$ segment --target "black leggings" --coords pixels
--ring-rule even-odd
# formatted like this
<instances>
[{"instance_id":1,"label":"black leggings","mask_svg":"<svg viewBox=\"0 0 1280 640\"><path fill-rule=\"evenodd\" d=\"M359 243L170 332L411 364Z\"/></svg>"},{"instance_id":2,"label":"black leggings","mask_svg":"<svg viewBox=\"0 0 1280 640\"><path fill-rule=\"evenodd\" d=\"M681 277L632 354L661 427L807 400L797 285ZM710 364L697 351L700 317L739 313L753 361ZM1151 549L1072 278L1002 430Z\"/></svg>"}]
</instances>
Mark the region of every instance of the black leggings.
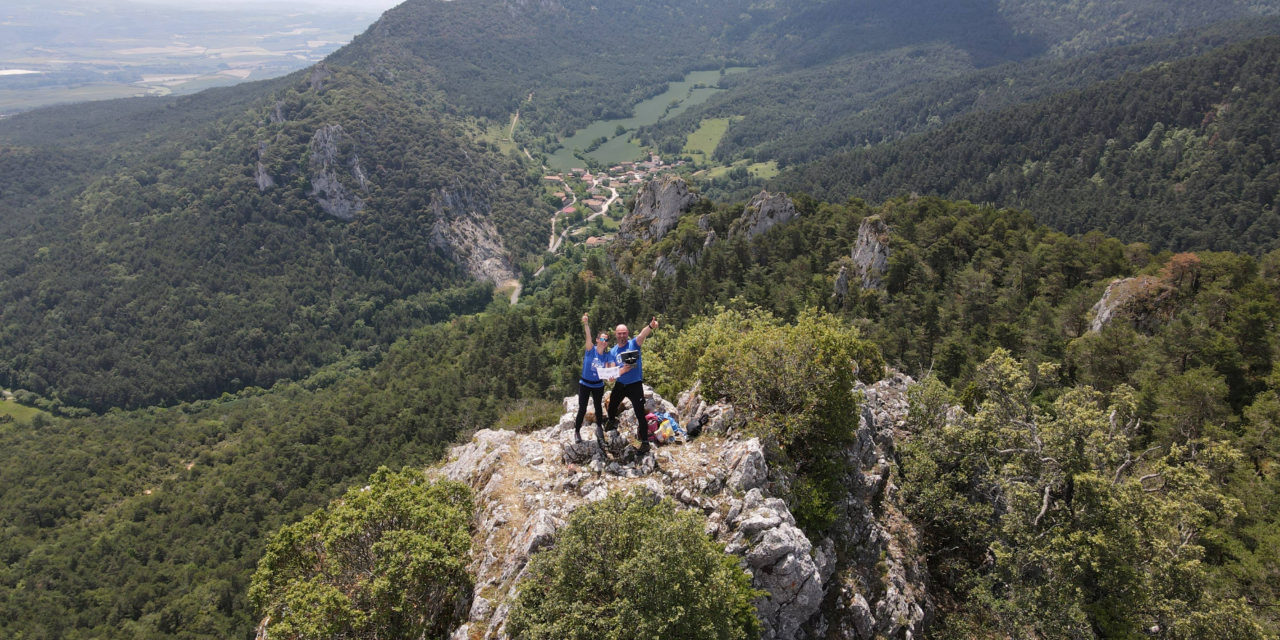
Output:
<instances>
[{"instance_id":1,"label":"black leggings","mask_svg":"<svg viewBox=\"0 0 1280 640\"><path fill-rule=\"evenodd\" d=\"M594 404L597 425L603 423L604 417L602 409L602 402L604 387L591 388L584 385L580 382L578 396L578 409L575 424L575 434L580 429L585 417L588 406L586 401L589 395L592 399Z\"/></svg>"},{"instance_id":2,"label":"black leggings","mask_svg":"<svg viewBox=\"0 0 1280 640\"><path fill-rule=\"evenodd\" d=\"M642 442L647 441L648 433L647 422L645 418L645 404L642 380L633 383L623 384L615 384L611 391L608 404L608 416L612 420L616 415L623 399L629 399L632 404L638 424L637 438Z\"/></svg>"}]
</instances>

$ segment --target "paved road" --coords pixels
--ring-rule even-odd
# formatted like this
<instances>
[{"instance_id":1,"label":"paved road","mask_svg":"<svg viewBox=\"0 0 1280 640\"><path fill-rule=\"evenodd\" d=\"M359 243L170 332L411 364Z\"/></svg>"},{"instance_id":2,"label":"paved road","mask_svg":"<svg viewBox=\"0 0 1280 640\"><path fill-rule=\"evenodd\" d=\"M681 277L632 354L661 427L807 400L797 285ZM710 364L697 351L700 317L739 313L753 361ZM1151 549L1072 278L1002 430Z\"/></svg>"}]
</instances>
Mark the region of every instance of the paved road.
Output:
<instances>
[{"instance_id":1,"label":"paved road","mask_svg":"<svg viewBox=\"0 0 1280 640\"><path fill-rule=\"evenodd\" d=\"M558 251L562 243L567 240L570 229L566 228L558 234L556 232L556 216L553 214L551 237L549 243L549 251L554 252ZM604 215L608 212L610 206L619 199L619 195L615 187L608 187L611 192L611 196L603 205L599 212L593 213L585 218L583 222L588 222L597 217ZM573 206L577 201L574 193L572 202L568 206ZM593 180L591 188L598 186L599 181Z\"/></svg>"}]
</instances>

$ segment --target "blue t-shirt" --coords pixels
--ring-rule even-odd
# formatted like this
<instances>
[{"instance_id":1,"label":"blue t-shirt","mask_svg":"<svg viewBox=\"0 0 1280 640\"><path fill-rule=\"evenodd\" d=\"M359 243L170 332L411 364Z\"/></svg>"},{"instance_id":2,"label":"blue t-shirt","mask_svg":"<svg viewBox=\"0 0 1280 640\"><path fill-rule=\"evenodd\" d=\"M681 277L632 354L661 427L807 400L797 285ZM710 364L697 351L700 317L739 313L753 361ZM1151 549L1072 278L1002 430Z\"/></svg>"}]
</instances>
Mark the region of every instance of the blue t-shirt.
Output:
<instances>
[{"instance_id":1,"label":"blue t-shirt","mask_svg":"<svg viewBox=\"0 0 1280 640\"><path fill-rule=\"evenodd\" d=\"M637 359L632 368L617 379L617 383L622 384L627 384L642 381L642 363L640 357L640 346L636 342L635 338L631 338L623 345L614 346L609 352L612 360L620 366L624 364L622 353L634 350L637 354Z\"/></svg>"},{"instance_id":2,"label":"blue t-shirt","mask_svg":"<svg viewBox=\"0 0 1280 640\"><path fill-rule=\"evenodd\" d=\"M599 377L597 368L606 366L609 360L610 352L598 353L594 346L587 349L584 355L582 370L580 376L580 383L584 386L591 388L599 388L605 384Z\"/></svg>"}]
</instances>

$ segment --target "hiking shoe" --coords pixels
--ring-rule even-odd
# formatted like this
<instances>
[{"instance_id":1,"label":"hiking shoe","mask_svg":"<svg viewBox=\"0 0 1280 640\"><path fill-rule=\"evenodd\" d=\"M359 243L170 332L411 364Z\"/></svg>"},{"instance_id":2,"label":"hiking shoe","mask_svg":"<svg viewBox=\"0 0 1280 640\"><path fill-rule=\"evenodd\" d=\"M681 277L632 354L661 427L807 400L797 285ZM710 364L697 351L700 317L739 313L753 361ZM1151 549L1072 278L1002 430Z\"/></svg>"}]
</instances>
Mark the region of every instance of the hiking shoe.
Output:
<instances>
[{"instance_id":1,"label":"hiking shoe","mask_svg":"<svg viewBox=\"0 0 1280 640\"><path fill-rule=\"evenodd\" d=\"M617 431L618 427L619 419L616 417L611 417L606 420L606 424L605 428L609 431Z\"/></svg>"},{"instance_id":2,"label":"hiking shoe","mask_svg":"<svg viewBox=\"0 0 1280 640\"><path fill-rule=\"evenodd\" d=\"M583 441L582 440L579 429L575 429L574 435L575 437L575 443L579 443Z\"/></svg>"},{"instance_id":3,"label":"hiking shoe","mask_svg":"<svg viewBox=\"0 0 1280 640\"><path fill-rule=\"evenodd\" d=\"M636 453L638 457L642 457L646 455L650 452L651 447L649 442L646 440L641 442L640 446L637 448Z\"/></svg>"},{"instance_id":4,"label":"hiking shoe","mask_svg":"<svg viewBox=\"0 0 1280 640\"><path fill-rule=\"evenodd\" d=\"M605 444L605 437L604 430L601 424L597 421L596 426L596 441L601 455L604 459L608 459L608 453Z\"/></svg>"}]
</instances>

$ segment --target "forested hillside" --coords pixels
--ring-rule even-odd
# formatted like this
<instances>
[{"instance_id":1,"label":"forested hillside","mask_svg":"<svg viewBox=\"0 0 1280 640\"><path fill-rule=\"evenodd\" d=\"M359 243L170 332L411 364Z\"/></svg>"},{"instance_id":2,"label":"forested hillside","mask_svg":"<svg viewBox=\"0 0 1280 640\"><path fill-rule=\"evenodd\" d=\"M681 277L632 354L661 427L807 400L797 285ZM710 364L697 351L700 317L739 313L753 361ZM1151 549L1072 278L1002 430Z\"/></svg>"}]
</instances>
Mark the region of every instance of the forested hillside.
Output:
<instances>
[{"instance_id":1,"label":"forested hillside","mask_svg":"<svg viewBox=\"0 0 1280 640\"><path fill-rule=\"evenodd\" d=\"M1228 249L1260 253L1276 248L1280 227L1276 198L1280 182L1276 153L1280 132L1276 127L1280 96L1274 79L1280 71L1280 38L1270 37L1235 45L1190 60L1160 65L1082 90L1057 95L1027 106L968 116L938 130L891 144L853 151L789 172L777 180L777 187L808 192L827 198L855 196L877 199L907 191L1027 208L1042 222L1072 234L1097 229L1124 239L1175 249Z\"/></svg>"},{"instance_id":2,"label":"forested hillside","mask_svg":"<svg viewBox=\"0 0 1280 640\"><path fill-rule=\"evenodd\" d=\"M353 349L390 342L407 329L442 317L436 305L463 311L487 303L488 295L444 293L479 275L468 268L468 256L488 249L461 241L467 228L489 228L497 259L513 266L544 242L540 209L524 167L471 138L459 124L408 97L404 91L347 68L321 68L253 101L180 136L140 144L126 140L84 150L20 146L6 148L5 201L14 203L16 218L5 222L12 235L0 252L0 294L1 385L59 397L64 403L97 409L173 402L301 376ZM39 112L5 122L19 132L44 115ZM120 148L133 160L118 163L100 156ZM183 126L159 117L158 136Z\"/></svg>"},{"instance_id":3,"label":"forested hillside","mask_svg":"<svg viewBox=\"0 0 1280 640\"><path fill-rule=\"evenodd\" d=\"M1018 36L991 3L980 0L846 3L829 0L781 3L683 1L636 2L557 0L548 2L480 2L457 4L415 1L403 3L331 59L334 63L361 66L376 74L398 68L428 69L432 84L451 103L468 112L501 120L518 110L532 137L571 131L594 119L626 117L633 103L661 92L666 82L678 79L690 70L739 65L780 65L791 70L821 64L856 52L877 51L933 42L948 42L982 60L1023 59L1041 50L1036 40Z\"/></svg>"},{"instance_id":4,"label":"forested hillside","mask_svg":"<svg viewBox=\"0 0 1280 640\"><path fill-rule=\"evenodd\" d=\"M950 43L914 46L851 56L826 64L801 69L761 70L756 73L729 77L721 84L730 88L702 105L645 130L644 136L665 151L678 154L686 137L706 117L736 117L716 148L716 157L724 162L747 158L756 161L776 160L783 166L813 161L843 150L893 141L910 134L937 128L969 113L1000 110L1141 70L1155 64L1202 54L1228 44L1280 33L1280 18L1219 23L1167 37L1066 58L1042 57L979 68L970 54Z\"/></svg>"},{"instance_id":5,"label":"forested hillside","mask_svg":"<svg viewBox=\"0 0 1280 640\"><path fill-rule=\"evenodd\" d=\"M636 280L649 281L643 304L674 318L698 318L719 306L761 308L788 319L807 307L831 308L877 343L889 364L917 376L931 376L951 389L916 410L921 431L941 425L938 402L954 402L992 423L931 434L900 471L916 505L917 524L928 532L925 549L948 616L940 636L982 637L994 629L1056 637L1110 637L1136 624L1130 609L1142 589L1154 589L1177 610L1160 623L1203 630L1186 637L1252 637L1252 632L1230 618L1241 613L1228 603L1216 631L1172 620L1199 606L1162 591L1180 580L1201 586L1203 596L1248 603L1248 617L1277 632L1273 603L1280 592L1275 553L1277 466L1275 361L1280 337L1273 319L1280 308L1280 252L1258 258L1232 253L1154 253L1143 243L1125 244L1096 232L1073 238L1037 224L1025 213L928 198L900 198L874 208L858 200L835 206L798 197L798 218L751 240L733 230L742 206L698 204L667 237L652 245L640 243L615 257ZM1091 546L1119 544L1141 532L1126 521L1079 526L1117 528L1099 538L1018 538L1019 525L985 509L978 461L1000 448L975 434L994 434L1002 415L1033 415L1032 404L1066 420L1066 429L1090 429L1072 403L1096 391L1106 394L1087 401L1132 403L1130 429L1121 446L1135 462L1106 472L1119 478L1135 464L1204 465L1227 495L1198 506L1141 506L1152 509L1190 509L1199 516L1178 534L1202 547L1203 567L1178 576L1136 555L1113 554L1105 563L1118 563L1106 586L1092 584L1107 572L1079 574L1079 595L1034 589L1035 576L1011 577L986 562L987 554L1010 543L1028 547L1019 562L1049 563L1055 553L1067 559ZM680 265L671 276L650 275L655 256L702 248L695 266ZM1048 469L1028 470L1047 483L1084 524L1095 507L1076 502ZM873 237L888 257L881 272L869 271L850 254ZM1129 570L1165 576L1131 593L1116 591ZM1059 616L1081 615L1090 632L1071 632ZM1229 449L1200 455L1197 450L1217 442ZM870 273L879 286L861 286L863 273ZM1012 395L998 389L1004 385L1027 385ZM704 248L709 233L721 239ZM1013 366L1020 374L990 368ZM1070 524L1054 530L1067 537Z\"/></svg>"},{"instance_id":6,"label":"forested hillside","mask_svg":"<svg viewBox=\"0 0 1280 640\"><path fill-rule=\"evenodd\" d=\"M483 427L526 430L554 425L580 371L583 312L596 328L661 319L646 352L646 380L671 397L712 369L727 400L766 407L780 375L812 402L801 417L773 414L774 426L819 425L816 442L765 437L770 466L789 476L777 493L816 542L847 498L839 452L857 421L854 377L879 375L882 363L917 378L911 419L888 430L901 446L879 463L901 490L934 606L931 638L1273 638L1280 634L1280 371L1280 209L1279 3L1271 0L1156 2L941 1L409 0L321 65L284 78L176 99L119 101L36 111L0 121L0 625L11 638L250 638L261 615L247 597L251 575L273 534L359 486L380 467L418 469ZM638 136L670 156L707 117L724 118L719 161L782 161L774 203L788 220L761 232L761 206L694 197L666 236L544 253L554 204L537 155L586 122L621 115L691 69L752 68L725 78L726 93ZM823 351L801 366L814 335L857 347L866 368ZM493 285L519 279L524 292L513 305ZM707 191L742 193L734 180Z\"/></svg>"},{"instance_id":7,"label":"forested hillside","mask_svg":"<svg viewBox=\"0 0 1280 640\"><path fill-rule=\"evenodd\" d=\"M724 157L774 157L786 164L848 145L893 137L972 109L988 109L1199 49L1274 23L1220 29L1188 39L1016 71L1015 89L995 89L1006 81L1004 66L974 77L974 68L1051 51L1094 51L1103 41L1136 41L1211 20L1273 13L1271 3L1235 3L1211 13L1198 2L1162 14L1152 4L1128 2L1128 13L1094 13L1085 6L1045 7L1033 3L408 2L390 12L324 65L281 79L174 100L129 100L30 113L0 122L1 201L11 213L0 226L13 239L0 248L0 383L97 411L206 397L245 386L298 378L347 351L389 342L402 331L440 317L430 310L444 290L477 278L500 282L537 269L549 206L534 193L536 166L476 138L487 123L505 123L519 109L515 142L538 151L557 145L557 136L595 118L625 115L636 99L656 94L667 81L696 68L754 65L734 94L745 114L721 104L704 113L749 116L732 123L721 149ZM1139 215L1129 200L1138 196L1105 193L1112 201L1100 212L1045 210L1040 205L1062 195L1020 189L1016 199L919 178L878 182L857 177L859 192L883 198L907 189L1032 206L1048 222L1071 231L1099 225L1128 239L1146 224L1153 243L1186 246L1253 248L1223 239L1267 197L1246 195L1231 219L1206 231L1165 230L1147 223L1123 224L1100 221ZM843 198L845 159L781 184ZM1266 187L1266 174L1250 173L1251 158L1182 186L1213 195L1240 174ZM965 97L946 101L943 109L921 108L966 79L978 78ZM1180 217L1221 196L1181 198L1174 208ZM1250 104L1223 114L1217 128L1254 109ZM1066 17L1075 31L1059 32L1046 26ZM687 119L666 140L677 140L697 120ZM1172 118L1159 119L1179 132L1193 126ZM1050 166L1028 165L1028 176L1046 174ZM924 148L899 152L920 163ZM928 150L949 154L946 139Z\"/></svg>"},{"instance_id":8,"label":"forested hillside","mask_svg":"<svg viewBox=\"0 0 1280 640\"><path fill-rule=\"evenodd\" d=\"M874 208L858 201L835 205L799 198L799 218L750 241L730 233L742 205L699 204L671 237L700 247L697 220L702 214L721 237L696 264L642 286L629 284L600 255L572 253L537 280L529 305L496 305L484 313L421 330L380 356L376 350L296 384L168 409L122 412L86 419L48 419L0 425L6 477L0 505L12 525L4 530L6 632L40 629L56 637L90 637L116 629L197 637L244 635L254 620L243 599L248 576L270 530L301 517L382 465L425 464L454 438L487 425L540 426L553 422L578 370L579 316L586 310L597 323L633 322L657 312L664 322L654 341L653 382L664 385L663 344L717 307L765 310L791 321L805 308L828 309L875 341L888 362L918 376L933 371L971 409L985 400L981 363L999 347L1041 372L1036 393L1047 403L1071 387L1087 384L1108 392L1129 384L1145 429L1133 444L1138 450L1208 437L1227 441L1244 455L1220 476L1241 508L1195 531L1205 551L1203 578L1213 598L1247 598L1252 618L1269 622L1278 579L1274 544L1277 443L1273 442L1276 328L1269 320L1280 310L1277 258L1218 253L1173 256L1094 234L1074 239L1036 224L1026 214L934 199L896 200ZM882 289L861 289L853 282L843 296L832 296L863 221L874 214L887 225L890 256ZM1145 276L1147 302L1124 307L1148 314L1120 315L1098 333L1090 329L1091 308L1115 276ZM955 593L957 621L975 611L954 564L938 565L938 579ZM612 255L643 273L651 252ZM938 537L939 554L953 543Z\"/></svg>"}]
</instances>

